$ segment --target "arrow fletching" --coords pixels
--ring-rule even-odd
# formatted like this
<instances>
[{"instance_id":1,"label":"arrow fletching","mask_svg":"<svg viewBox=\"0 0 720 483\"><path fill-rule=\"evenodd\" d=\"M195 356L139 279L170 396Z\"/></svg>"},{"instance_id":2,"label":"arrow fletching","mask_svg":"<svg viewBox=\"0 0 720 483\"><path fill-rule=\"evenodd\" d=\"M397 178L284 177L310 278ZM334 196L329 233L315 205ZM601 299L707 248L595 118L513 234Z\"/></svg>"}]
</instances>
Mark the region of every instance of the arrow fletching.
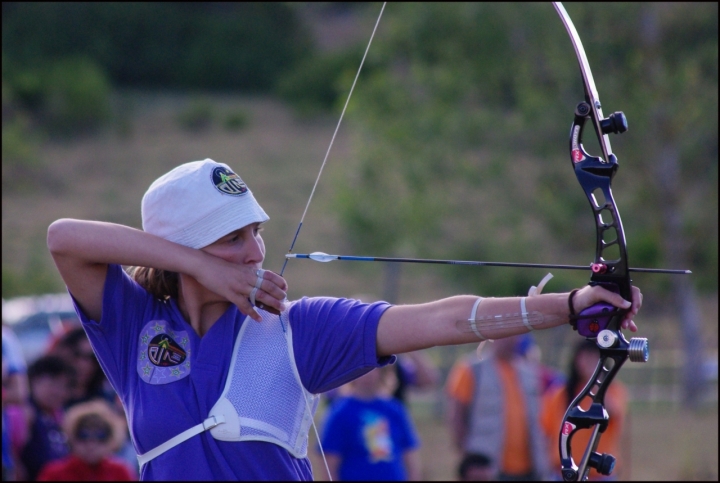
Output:
<instances>
[{"instance_id":1,"label":"arrow fletching","mask_svg":"<svg viewBox=\"0 0 720 483\"><path fill-rule=\"evenodd\" d=\"M338 255L331 255L321 252L314 252L309 255L310 260L311 259L320 262L326 263L338 259Z\"/></svg>"}]
</instances>

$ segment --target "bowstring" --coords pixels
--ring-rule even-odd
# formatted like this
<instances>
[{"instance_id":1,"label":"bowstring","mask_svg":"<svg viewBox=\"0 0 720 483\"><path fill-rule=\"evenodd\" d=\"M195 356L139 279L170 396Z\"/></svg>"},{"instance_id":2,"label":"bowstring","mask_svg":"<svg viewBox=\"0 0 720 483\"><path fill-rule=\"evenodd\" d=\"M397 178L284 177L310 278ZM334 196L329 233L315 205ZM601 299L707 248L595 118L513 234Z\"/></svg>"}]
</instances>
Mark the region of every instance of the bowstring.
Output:
<instances>
[{"instance_id":1,"label":"bowstring","mask_svg":"<svg viewBox=\"0 0 720 483\"><path fill-rule=\"evenodd\" d=\"M376 32L387 2L383 2L382 6L360 64L350 89L346 100L337 124L312 189L297 229L287 254L291 254L301 229L310 204L312 200L336 137L355 87L368 53ZM312 417L312 424L328 477L329 481L333 481L322 445L314 417ZM289 258L285 258L285 260L279 275L282 276L287 265ZM307 411L310 411L308 400L304 397Z\"/></svg>"},{"instance_id":2,"label":"bowstring","mask_svg":"<svg viewBox=\"0 0 720 483\"><path fill-rule=\"evenodd\" d=\"M387 2L384 2L382 6L371 35L348 95L337 124L326 152L318 174L315 181L297 229L287 254L291 254L296 242L311 202L328 159L331 150L340 127L350 100L366 58ZM286 258L279 274L282 276L287 265L289 258Z\"/></svg>"}]
</instances>

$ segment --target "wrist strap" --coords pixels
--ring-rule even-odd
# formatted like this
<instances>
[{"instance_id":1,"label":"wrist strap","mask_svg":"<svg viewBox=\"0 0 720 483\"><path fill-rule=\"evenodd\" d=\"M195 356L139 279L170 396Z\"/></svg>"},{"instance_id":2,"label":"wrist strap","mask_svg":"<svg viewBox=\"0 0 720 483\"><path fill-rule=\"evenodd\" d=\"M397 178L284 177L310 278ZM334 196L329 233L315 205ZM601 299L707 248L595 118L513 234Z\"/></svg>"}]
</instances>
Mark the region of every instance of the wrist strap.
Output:
<instances>
[{"instance_id":1,"label":"wrist strap","mask_svg":"<svg viewBox=\"0 0 720 483\"><path fill-rule=\"evenodd\" d=\"M479 331L477 327L475 318L478 307L481 301L482 301L482 297L478 297L478 298L474 304L471 312L469 322L470 326L473 331L480 339L482 341L487 340Z\"/></svg>"},{"instance_id":2,"label":"wrist strap","mask_svg":"<svg viewBox=\"0 0 720 483\"><path fill-rule=\"evenodd\" d=\"M527 310L526 309L526 297L522 297L521 300L521 313L522 319L524 326L528 328L530 331L534 330L530 323L529 323Z\"/></svg>"}]
</instances>

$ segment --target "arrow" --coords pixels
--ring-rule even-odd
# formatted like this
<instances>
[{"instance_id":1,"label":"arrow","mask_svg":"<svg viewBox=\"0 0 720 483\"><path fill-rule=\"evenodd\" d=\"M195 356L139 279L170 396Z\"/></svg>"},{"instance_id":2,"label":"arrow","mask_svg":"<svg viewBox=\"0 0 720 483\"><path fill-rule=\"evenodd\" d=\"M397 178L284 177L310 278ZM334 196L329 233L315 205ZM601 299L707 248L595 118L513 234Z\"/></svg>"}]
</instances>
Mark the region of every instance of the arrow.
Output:
<instances>
[{"instance_id":1,"label":"arrow","mask_svg":"<svg viewBox=\"0 0 720 483\"><path fill-rule=\"evenodd\" d=\"M451 265L488 266L494 266L524 268L535 268L581 270L589 270L591 266L571 265L541 264L496 262L454 260L432 259L402 258L382 257L370 257L339 255L332 255L321 252L314 252L310 254L293 254L289 253L285 255L286 259L294 258L303 259L310 259L319 262L325 263L336 260L347 261L381 262L406 263L444 264ZM677 270L642 268L629 268L630 271L638 272L657 273L680 274L691 274L691 270Z\"/></svg>"}]
</instances>

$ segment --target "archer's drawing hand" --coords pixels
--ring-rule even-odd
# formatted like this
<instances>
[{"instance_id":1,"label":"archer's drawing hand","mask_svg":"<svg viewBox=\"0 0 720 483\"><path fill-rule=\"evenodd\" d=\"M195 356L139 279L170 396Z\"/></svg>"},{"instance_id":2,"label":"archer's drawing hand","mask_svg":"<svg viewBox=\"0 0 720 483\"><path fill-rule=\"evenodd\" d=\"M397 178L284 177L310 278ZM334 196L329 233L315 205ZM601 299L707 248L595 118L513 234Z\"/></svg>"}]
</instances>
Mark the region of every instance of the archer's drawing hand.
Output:
<instances>
[{"instance_id":1,"label":"archer's drawing hand","mask_svg":"<svg viewBox=\"0 0 720 483\"><path fill-rule=\"evenodd\" d=\"M628 309L621 324L621 329L628 329L632 332L637 332L637 327L633 319L637 314L642 304L642 294L639 288L632 286L632 301L627 301L620 295L605 289L600 286L590 286L588 285L577 292L573 300L573 306L577 313L599 302L605 302L621 309Z\"/></svg>"},{"instance_id":2,"label":"archer's drawing hand","mask_svg":"<svg viewBox=\"0 0 720 483\"><path fill-rule=\"evenodd\" d=\"M284 278L279 275L267 270L263 270L256 264L243 264L233 263L210 254L205 253L202 266L196 275L198 282L216 294L236 305L240 311L257 321L262 321L261 317L249 300L254 296L255 305L266 310L279 313L285 309L288 285Z\"/></svg>"}]
</instances>

